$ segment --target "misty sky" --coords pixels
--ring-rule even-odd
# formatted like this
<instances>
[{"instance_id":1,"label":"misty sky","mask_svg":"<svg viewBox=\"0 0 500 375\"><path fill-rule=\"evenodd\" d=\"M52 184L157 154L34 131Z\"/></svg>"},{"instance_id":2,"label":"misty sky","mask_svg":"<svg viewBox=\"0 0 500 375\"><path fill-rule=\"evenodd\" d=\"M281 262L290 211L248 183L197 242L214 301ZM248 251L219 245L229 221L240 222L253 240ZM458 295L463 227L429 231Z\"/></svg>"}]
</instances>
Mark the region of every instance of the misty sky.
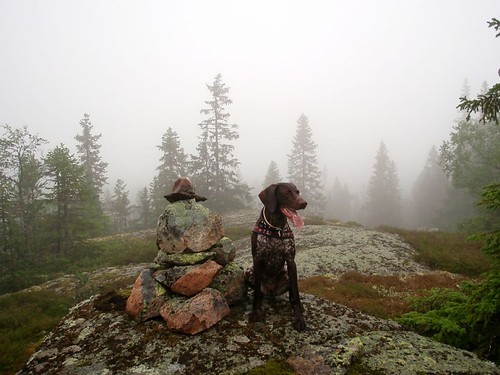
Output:
<instances>
[{"instance_id":1,"label":"misty sky","mask_svg":"<svg viewBox=\"0 0 500 375\"><path fill-rule=\"evenodd\" d=\"M198 125L205 117L199 113L211 95L206 87L220 72L234 103L228 107L231 121L239 125L240 139L234 143L243 178L250 185L259 188L271 160L275 159L285 180L287 175L287 156L290 152L298 118L303 113L308 117L315 141L321 170L326 170L331 184L336 176L354 192L366 187L380 142L385 141L390 156L397 165L402 188L408 191L423 167L430 147L446 140L458 115L456 108L466 78L475 96L485 80L490 86L500 80L500 40L487 25L488 19L500 17L500 0L254 1L81 0L0 0L0 123L16 127L24 126L50 141L49 149L62 142L75 151L75 135L81 132L79 122L85 112L90 114L95 133L101 133L101 156L108 164L109 184L121 177L132 192L150 184L159 163L161 136L170 126L178 132L183 149L194 154L200 132Z\"/></svg>"}]
</instances>

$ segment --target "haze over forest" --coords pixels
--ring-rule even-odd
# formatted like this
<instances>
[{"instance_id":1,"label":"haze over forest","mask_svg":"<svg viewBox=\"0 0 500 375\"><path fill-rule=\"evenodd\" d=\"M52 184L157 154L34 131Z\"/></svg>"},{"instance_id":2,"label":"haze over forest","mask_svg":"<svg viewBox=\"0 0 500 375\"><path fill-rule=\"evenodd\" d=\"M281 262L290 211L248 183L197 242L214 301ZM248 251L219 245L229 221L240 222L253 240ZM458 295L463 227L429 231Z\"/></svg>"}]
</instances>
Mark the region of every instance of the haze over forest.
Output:
<instances>
[{"instance_id":1,"label":"haze over forest","mask_svg":"<svg viewBox=\"0 0 500 375\"><path fill-rule=\"evenodd\" d=\"M287 161L299 116L306 114L316 143L320 170L326 171L328 185L337 177L354 193L363 191L369 179L380 142L385 142L390 158L396 163L403 195L408 193L425 163L429 150L447 140L458 114L456 107L466 79L475 96L485 81L490 85L498 81L500 47L485 23L500 14L500 2L496 0L466 1L379 1L375 2L309 1L31 1L0 0L0 122L15 127L25 126L50 142L47 149L62 143L74 149L84 112L90 114L95 133L101 134L101 157L108 164L108 184L122 178L133 194L152 181L161 153L156 147L169 126L179 134L181 145L187 153L194 153L200 132L198 125L204 118L200 111L210 97L207 87L219 72L228 87L230 122L238 124L240 137L234 144L243 180L258 192L270 161L275 160L284 179L287 175Z\"/></svg>"}]
</instances>

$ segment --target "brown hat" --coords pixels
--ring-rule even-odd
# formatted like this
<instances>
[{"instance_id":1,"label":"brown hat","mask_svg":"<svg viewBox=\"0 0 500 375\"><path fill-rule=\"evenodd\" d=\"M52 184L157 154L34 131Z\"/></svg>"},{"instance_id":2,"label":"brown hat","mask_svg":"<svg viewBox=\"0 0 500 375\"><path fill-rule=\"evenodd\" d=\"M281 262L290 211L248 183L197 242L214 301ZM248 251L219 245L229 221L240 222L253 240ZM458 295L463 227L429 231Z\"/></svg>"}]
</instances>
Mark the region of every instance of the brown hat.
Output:
<instances>
[{"instance_id":1,"label":"brown hat","mask_svg":"<svg viewBox=\"0 0 500 375\"><path fill-rule=\"evenodd\" d=\"M196 195L194 188L189 178L185 177L179 177L175 182L172 189L172 193L164 196L171 204L178 201L183 200L195 199L197 202L202 201L208 200L204 197Z\"/></svg>"}]
</instances>

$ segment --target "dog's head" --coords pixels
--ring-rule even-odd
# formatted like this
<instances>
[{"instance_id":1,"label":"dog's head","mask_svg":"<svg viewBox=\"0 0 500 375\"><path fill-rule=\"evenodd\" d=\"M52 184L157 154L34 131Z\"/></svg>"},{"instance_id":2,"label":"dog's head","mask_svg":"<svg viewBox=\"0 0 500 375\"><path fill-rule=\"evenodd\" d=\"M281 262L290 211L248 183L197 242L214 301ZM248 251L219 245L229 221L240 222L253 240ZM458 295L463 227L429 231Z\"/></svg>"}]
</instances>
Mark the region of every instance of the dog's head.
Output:
<instances>
[{"instance_id":1,"label":"dog's head","mask_svg":"<svg viewBox=\"0 0 500 375\"><path fill-rule=\"evenodd\" d=\"M298 227L303 226L303 221L297 213L296 210L306 209L307 203L300 195L298 188L292 183L277 183L269 186L259 193L259 198L269 212L274 213L280 212L293 222Z\"/></svg>"}]
</instances>

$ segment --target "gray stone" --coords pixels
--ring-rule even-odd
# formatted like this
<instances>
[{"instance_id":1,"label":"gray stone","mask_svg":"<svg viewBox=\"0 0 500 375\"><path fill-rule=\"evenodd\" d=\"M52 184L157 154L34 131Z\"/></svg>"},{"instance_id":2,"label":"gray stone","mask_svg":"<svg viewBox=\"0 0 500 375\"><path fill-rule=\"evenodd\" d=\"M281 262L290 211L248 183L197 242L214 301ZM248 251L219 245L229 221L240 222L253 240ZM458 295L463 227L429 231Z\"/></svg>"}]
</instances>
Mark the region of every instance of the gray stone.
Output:
<instances>
[{"instance_id":1,"label":"gray stone","mask_svg":"<svg viewBox=\"0 0 500 375\"><path fill-rule=\"evenodd\" d=\"M234 244L231 239L227 237L223 237L218 243L213 246L211 250L215 251L215 256L214 260L221 265L225 265L234 260L236 253L236 248Z\"/></svg>"},{"instance_id":2,"label":"gray stone","mask_svg":"<svg viewBox=\"0 0 500 375\"><path fill-rule=\"evenodd\" d=\"M219 290L223 295L229 305L233 305L244 300L247 292L247 287L245 283L244 271L241 267L234 263L228 263L215 277L209 287Z\"/></svg>"}]
</instances>

